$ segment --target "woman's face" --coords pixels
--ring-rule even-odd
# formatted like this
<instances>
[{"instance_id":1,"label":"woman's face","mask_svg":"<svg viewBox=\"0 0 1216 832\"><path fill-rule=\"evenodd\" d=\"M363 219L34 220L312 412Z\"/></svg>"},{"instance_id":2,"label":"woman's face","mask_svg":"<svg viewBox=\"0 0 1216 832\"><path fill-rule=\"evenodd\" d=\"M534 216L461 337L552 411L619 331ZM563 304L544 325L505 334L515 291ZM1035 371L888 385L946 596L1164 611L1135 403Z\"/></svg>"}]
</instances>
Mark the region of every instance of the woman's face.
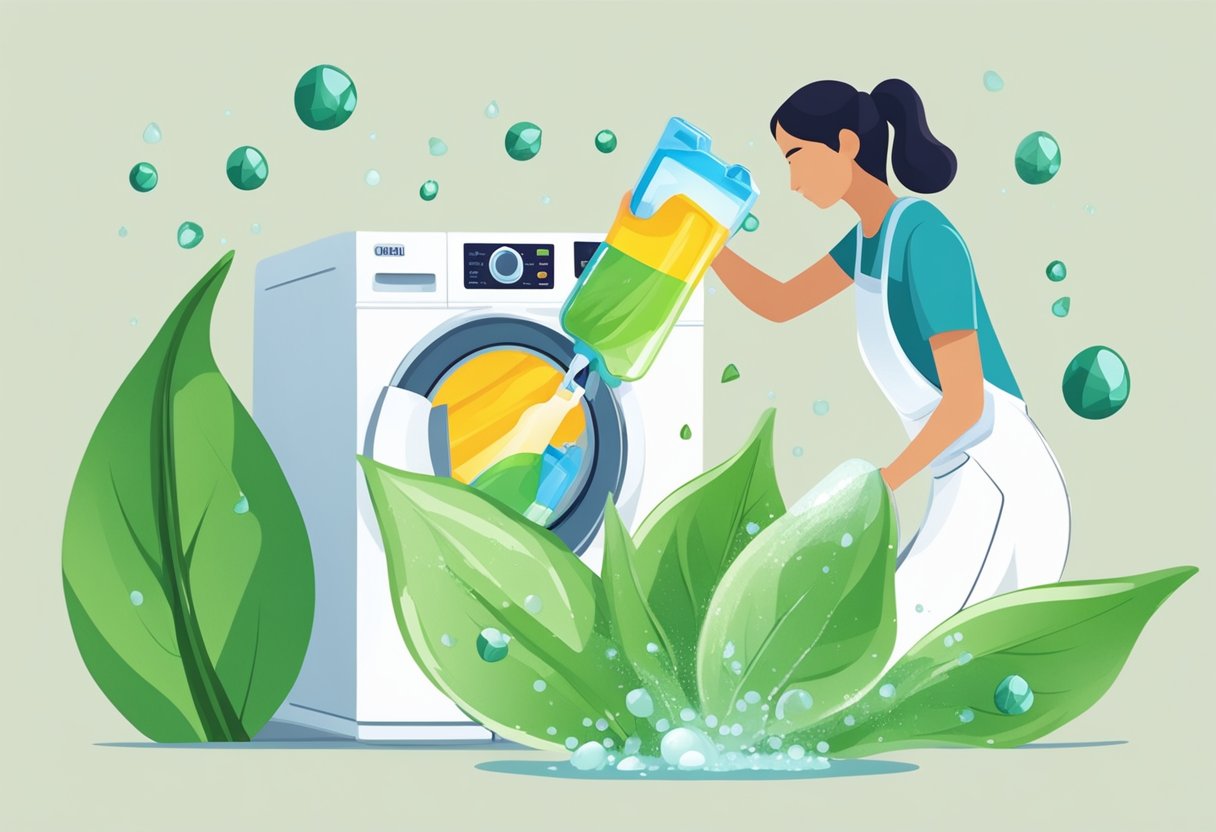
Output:
<instances>
[{"instance_id":1,"label":"woman's face","mask_svg":"<svg viewBox=\"0 0 1216 832\"><path fill-rule=\"evenodd\" d=\"M855 160L859 146L858 136L850 130L841 130L839 136L840 151L836 151L822 143L800 139L790 135L778 122L775 138L790 167L790 187L822 209L832 206L842 198L852 183L855 169Z\"/></svg>"}]
</instances>

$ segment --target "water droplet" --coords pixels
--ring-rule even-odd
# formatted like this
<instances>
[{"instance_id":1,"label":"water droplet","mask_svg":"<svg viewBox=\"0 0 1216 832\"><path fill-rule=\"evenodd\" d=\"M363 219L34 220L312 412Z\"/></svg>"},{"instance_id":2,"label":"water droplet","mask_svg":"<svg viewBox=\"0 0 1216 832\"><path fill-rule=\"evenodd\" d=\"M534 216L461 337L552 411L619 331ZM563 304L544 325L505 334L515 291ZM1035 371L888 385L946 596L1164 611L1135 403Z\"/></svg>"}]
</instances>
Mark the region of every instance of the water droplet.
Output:
<instances>
[{"instance_id":1,"label":"water droplet","mask_svg":"<svg viewBox=\"0 0 1216 832\"><path fill-rule=\"evenodd\" d=\"M1051 307L1051 311L1054 316L1060 318L1064 318L1069 314L1071 301L1069 296L1064 296L1054 301Z\"/></svg>"},{"instance_id":2,"label":"water droplet","mask_svg":"<svg viewBox=\"0 0 1216 832\"><path fill-rule=\"evenodd\" d=\"M444 646L450 648L456 644L456 638L447 633L441 634L440 643Z\"/></svg>"},{"instance_id":3,"label":"water droplet","mask_svg":"<svg viewBox=\"0 0 1216 832\"><path fill-rule=\"evenodd\" d=\"M856 721L854 716L850 715L846 715L843 719L843 723L847 726L851 727L854 726Z\"/></svg>"},{"instance_id":4,"label":"water droplet","mask_svg":"<svg viewBox=\"0 0 1216 832\"><path fill-rule=\"evenodd\" d=\"M1003 187L999 190L999 193L1003 196L1007 195L1008 191L1007 188Z\"/></svg>"},{"instance_id":5,"label":"water droplet","mask_svg":"<svg viewBox=\"0 0 1216 832\"><path fill-rule=\"evenodd\" d=\"M202 240L204 235L203 230L198 224L191 221L184 221L179 227L177 231L177 241L179 246L184 249L191 249L197 246Z\"/></svg>"},{"instance_id":6,"label":"water droplet","mask_svg":"<svg viewBox=\"0 0 1216 832\"><path fill-rule=\"evenodd\" d=\"M514 124L507 132L504 139L504 143L507 154L516 161L526 161L535 157L541 151L542 137L542 130L538 125L527 121L522 121Z\"/></svg>"},{"instance_id":7,"label":"water droplet","mask_svg":"<svg viewBox=\"0 0 1216 832\"><path fill-rule=\"evenodd\" d=\"M964 665L970 661L974 657L968 652L964 652L958 657L958 662L960 665Z\"/></svg>"},{"instance_id":8,"label":"water droplet","mask_svg":"<svg viewBox=\"0 0 1216 832\"><path fill-rule=\"evenodd\" d=\"M150 122L145 128L142 135L144 142L150 144L159 143L162 139L162 130L156 122Z\"/></svg>"},{"instance_id":9,"label":"water droplet","mask_svg":"<svg viewBox=\"0 0 1216 832\"><path fill-rule=\"evenodd\" d=\"M605 154L613 152L617 146L617 138L614 132L607 129L598 132L595 136L595 146L600 152Z\"/></svg>"},{"instance_id":10,"label":"water droplet","mask_svg":"<svg viewBox=\"0 0 1216 832\"><path fill-rule=\"evenodd\" d=\"M646 646L647 652L651 654L656 654L659 652L659 648L657 644L653 642L648 642Z\"/></svg>"},{"instance_id":11,"label":"water droplet","mask_svg":"<svg viewBox=\"0 0 1216 832\"><path fill-rule=\"evenodd\" d=\"M551 736L556 735L557 731L556 727L552 726L546 727L546 733Z\"/></svg>"},{"instance_id":12,"label":"water droplet","mask_svg":"<svg viewBox=\"0 0 1216 832\"><path fill-rule=\"evenodd\" d=\"M143 193L149 192L155 188L159 178L157 169L149 162L139 162L132 167L129 173L129 182L132 188L138 192Z\"/></svg>"},{"instance_id":13,"label":"water droplet","mask_svg":"<svg viewBox=\"0 0 1216 832\"><path fill-rule=\"evenodd\" d=\"M923 612L924 608L922 604L916 604L915 607L915 611L919 613Z\"/></svg>"},{"instance_id":14,"label":"water droplet","mask_svg":"<svg viewBox=\"0 0 1216 832\"><path fill-rule=\"evenodd\" d=\"M963 636L960 631L956 631L953 635L956 643L963 641Z\"/></svg>"},{"instance_id":15,"label":"water droplet","mask_svg":"<svg viewBox=\"0 0 1216 832\"><path fill-rule=\"evenodd\" d=\"M578 746L578 742L577 738L573 737L567 737L564 743L567 748L573 750Z\"/></svg>"},{"instance_id":16,"label":"water droplet","mask_svg":"<svg viewBox=\"0 0 1216 832\"><path fill-rule=\"evenodd\" d=\"M790 746L786 752L791 760L801 760L805 755L805 749L800 745L796 744Z\"/></svg>"},{"instance_id":17,"label":"water droplet","mask_svg":"<svg viewBox=\"0 0 1216 832\"><path fill-rule=\"evenodd\" d=\"M247 496L242 492L235 504L233 510L237 514L246 514L249 510L249 502Z\"/></svg>"},{"instance_id":18,"label":"water droplet","mask_svg":"<svg viewBox=\"0 0 1216 832\"><path fill-rule=\"evenodd\" d=\"M851 534L846 532L843 535L840 542L840 545L845 548L849 547L853 543L854 539Z\"/></svg>"},{"instance_id":19,"label":"water droplet","mask_svg":"<svg viewBox=\"0 0 1216 832\"><path fill-rule=\"evenodd\" d=\"M606 731L609 725L608 721L604 718L600 718L596 720L595 725L596 729L600 731Z\"/></svg>"},{"instance_id":20,"label":"water droplet","mask_svg":"<svg viewBox=\"0 0 1216 832\"><path fill-rule=\"evenodd\" d=\"M745 529L748 535L755 536L760 530L760 525L754 522L755 521L751 521L746 524Z\"/></svg>"},{"instance_id":21,"label":"water droplet","mask_svg":"<svg viewBox=\"0 0 1216 832\"><path fill-rule=\"evenodd\" d=\"M948 647L952 646L954 642L952 635L946 635L943 640L944 646Z\"/></svg>"},{"instance_id":22,"label":"water droplet","mask_svg":"<svg viewBox=\"0 0 1216 832\"><path fill-rule=\"evenodd\" d=\"M625 739L622 751L627 755L632 755L637 753L641 747L641 741L639 737L635 736L631 736Z\"/></svg>"},{"instance_id":23,"label":"water droplet","mask_svg":"<svg viewBox=\"0 0 1216 832\"><path fill-rule=\"evenodd\" d=\"M681 755L678 761L678 768L686 770L697 770L701 769L705 766L706 760L705 756L701 752L694 750L689 750Z\"/></svg>"},{"instance_id":24,"label":"water droplet","mask_svg":"<svg viewBox=\"0 0 1216 832\"><path fill-rule=\"evenodd\" d=\"M969 723L973 721L975 717L974 711L969 708L964 708L957 714L962 723Z\"/></svg>"},{"instance_id":25,"label":"water droplet","mask_svg":"<svg viewBox=\"0 0 1216 832\"><path fill-rule=\"evenodd\" d=\"M736 723L731 726L730 731L731 736L741 736L743 731L743 727L741 723Z\"/></svg>"},{"instance_id":26,"label":"water droplet","mask_svg":"<svg viewBox=\"0 0 1216 832\"><path fill-rule=\"evenodd\" d=\"M654 713L654 703L652 698L648 691L643 688L632 689L626 696L625 701L627 710L633 715L642 718L646 718L650 716Z\"/></svg>"},{"instance_id":27,"label":"water droplet","mask_svg":"<svg viewBox=\"0 0 1216 832\"><path fill-rule=\"evenodd\" d=\"M792 450L792 454L795 458L799 458L803 456L805 450L800 446L795 446Z\"/></svg>"},{"instance_id":28,"label":"water droplet","mask_svg":"<svg viewBox=\"0 0 1216 832\"><path fill-rule=\"evenodd\" d=\"M741 225L742 230L746 232L755 232L760 226L760 220L753 214L749 213L744 219Z\"/></svg>"},{"instance_id":29,"label":"water droplet","mask_svg":"<svg viewBox=\"0 0 1216 832\"><path fill-rule=\"evenodd\" d=\"M740 377L740 373L736 366L732 363L726 365L723 370L721 376L721 383L727 383L736 380Z\"/></svg>"},{"instance_id":30,"label":"water droplet","mask_svg":"<svg viewBox=\"0 0 1216 832\"><path fill-rule=\"evenodd\" d=\"M986 740L986 743L990 745L994 744L994 740L990 738Z\"/></svg>"},{"instance_id":31,"label":"water droplet","mask_svg":"<svg viewBox=\"0 0 1216 832\"><path fill-rule=\"evenodd\" d=\"M138 318L134 317L132 317L129 322L132 327L134 327L138 325Z\"/></svg>"},{"instance_id":32,"label":"water droplet","mask_svg":"<svg viewBox=\"0 0 1216 832\"><path fill-rule=\"evenodd\" d=\"M738 712L742 713L746 712L747 708L747 702L744 700L737 700L735 703L735 708Z\"/></svg>"},{"instance_id":33,"label":"water droplet","mask_svg":"<svg viewBox=\"0 0 1216 832\"><path fill-rule=\"evenodd\" d=\"M655 722L655 729L660 733L666 733L670 728L670 723L666 718L661 718Z\"/></svg>"},{"instance_id":34,"label":"water droplet","mask_svg":"<svg viewBox=\"0 0 1216 832\"><path fill-rule=\"evenodd\" d=\"M437 196L439 192L439 184L436 180L428 179L420 186L419 193L420 198L426 201L433 201Z\"/></svg>"},{"instance_id":35,"label":"water droplet","mask_svg":"<svg viewBox=\"0 0 1216 832\"><path fill-rule=\"evenodd\" d=\"M373 187L379 185L381 181L381 175L376 169L369 169L365 174L365 180L366 184Z\"/></svg>"},{"instance_id":36,"label":"water droplet","mask_svg":"<svg viewBox=\"0 0 1216 832\"><path fill-rule=\"evenodd\" d=\"M890 698L894 696L895 690L894 684L886 683L880 687L879 692L880 696L884 698Z\"/></svg>"},{"instance_id":37,"label":"water droplet","mask_svg":"<svg viewBox=\"0 0 1216 832\"><path fill-rule=\"evenodd\" d=\"M819 741L816 746L816 750L820 753L825 753L830 750L830 746L828 742L824 741Z\"/></svg>"},{"instance_id":38,"label":"water droplet","mask_svg":"<svg viewBox=\"0 0 1216 832\"><path fill-rule=\"evenodd\" d=\"M529 612L535 614L540 612L543 607L543 602L538 596L534 594L530 594L525 597L523 605L524 609Z\"/></svg>"},{"instance_id":39,"label":"water droplet","mask_svg":"<svg viewBox=\"0 0 1216 832\"><path fill-rule=\"evenodd\" d=\"M781 748L782 742L782 738L774 736L768 739L768 744L771 749L776 750Z\"/></svg>"},{"instance_id":40,"label":"water droplet","mask_svg":"<svg viewBox=\"0 0 1216 832\"><path fill-rule=\"evenodd\" d=\"M680 430L679 435L682 440L687 440L691 439L692 435L692 430L688 424L684 424Z\"/></svg>"},{"instance_id":41,"label":"water droplet","mask_svg":"<svg viewBox=\"0 0 1216 832\"><path fill-rule=\"evenodd\" d=\"M731 658L734 654L736 649L733 641L728 641L725 645L723 651L723 658L727 659Z\"/></svg>"},{"instance_id":42,"label":"water droplet","mask_svg":"<svg viewBox=\"0 0 1216 832\"><path fill-rule=\"evenodd\" d=\"M294 93L294 105L298 116L305 125L316 130L329 130L339 127L349 119L357 104L357 91L349 75L335 66L322 64L315 66L305 72L297 83Z\"/></svg>"},{"instance_id":43,"label":"water droplet","mask_svg":"<svg viewBox=\"0 0 1216 832\"><path fill-rule=\"evenodd\" d=\"M262 226L258 223L253 223L250 228L251 233L255 234L260 234L262 230Z\"/></svg>"},{"instance_id":44,"label":"water droplet","mask_svg":"<svg viewBox=\"0 0 1216 832\"><path fill-rule=\"evenodd\" d=\"M767 396L767 398L771 400L775 400L777 394L773 391L768 391Z\"/></svg>"},{"instance_id":45,"label":"water droplet","mask_svg":"<svg viewBox=\"0 0 1216 832\"><path fill-rule=\"evenodd\" d=\"M595 741L591 741L580 746L571 757L570 762L576 769L587 771L602 769L607 762L607 753L603 745Z\"/></svg>"},{"instance_id":46,"label":"water droplet","mask_svg":"<svg viewBox=\"0 0 1216 832\"><path fill-rule=\"evenodd\" d=\"M1026 713L1032 707L1034 700L1034 695L1027 681L1019 675L1006 676L997 686L994 695L994 701L998 709L1003 713L1009 715L1018 715Z\"/></svg>"},{"instance_id":47,"label":"water droplet","mask_svg":"<svg viewBox=\"0 0 1216 832\"><path fill-rule=\"evenodd\" d=\"M532 686L534 690L539 693L544 691L547 687L547 683L543 680L539 680L534 681Z\"/></svg>"},{"instance_id":48,"label":"water droplet","mask_svg":"<svg viewBox=\"0 0 1216 832\"><path fill-rule=\"evenodd\" d=\"M498 103L493 99L485 108L484 112L486 117L491 118L496 118L500 112Z\"/></svg>"},{"instance_id":49,"label":"water droplet","mask_svg":"<svg viewBox=\"0 0 1216 832\"><path fill-rule=\"evenodd\" d=\"M744 697L745 702L752 704L756 704L760 702L761 697L759 692L753 690L745 692Z\"/></svg>"},{"instance_id":50,"label":"water droplet","mask_svg":"<svg viewBox=\"0 0 1216 832\"><path fill-rule=\"evenodd\" d=\"M219 241L221 245L226 245L228 241L227 240L226 238L220 238L220 241Z\"/></svg>"},{"instance_id":51,"label":"water droplet","mask_svg":"<svg viewBox=\"0 0 1216 832\"><path fill-rule=\"evenodd\" d=\"M792 688L784 693L779 699L776 706L775 715L778 720L784 720L809 711L813 705L813 699L810 693L802 689Z\"/></svg>"},{"instance_id":52,"label":"water droplet","mask_svg":"<svg viewBox=\"0 0 1216 832\"><path fill-rule=\"evenodd\" d=\"M695 728L683 727L678 727L664 734L660 744L660 752L662 759L670 765L678 765L682 757L689 752L699 753L707 761L715 760L717 755L712 742L705 734Z\"/></svg>"},{"instance_id":53,"label":"water droplet","mask_svg":"<svg viewBox=\"0 0 1216 832\"><path fill-rule=\"evenodd\" d=\"M612 748L616 745L614 739L610 737L606 737L603 741L603 745L607 748ZM609 763L613 762L613 756L609 754L608 759Z\"/></svg>"},{"instance_id":54,"label":"water droplet","mask_svg":"<svg viewBox=\"0 0 1216 832\"><path fill-rule=\"evenodd\" d=\"M143 594L138 590L131 590L129 597L130 601L133 606L141 606L144 600Z\"/></svg>"},{"instance_id":55,"label":"water droplet","mask_svg":"<svg viewBox=\"0 0 1216 832\"><path fill-rule=\"evenodd\" d=\"M732 673L736 675L740 675L742 670L742 666L740 662L736 660L730 663L730 669Z\"/></svg>"},{"instance_id":56,"label":"water droplet","mask_svg":"<svg viewBox=\"0 0 1216 832\"><path fill-rule=\"evenodd\" d=\"M121 238L125 238L128 234L128 230L125 226L121 226L118 230L118 236Z\"/></svg>"},{"instance_id":57,"label":"water droplet","mask_svg":"<svg viewBox=\"0 0 1216 832\"><path fill-rule=\"evenodd\" d=\"M1084 418L1094 420L1106 418L1116 413L1125 405L1130 393L1130 375L1126 364L1119 354L1106 346L1092 346L1077 354L1066 368L1062 383L1062 390L1065 401L1073 412Z\"/></svg>"},{"instance_id":58,"label":"water droplet","mask_svg":"<svg viewBox=\"0 0 1216 832\"><path fill-rule=\"evenodd\" d=\"M1000 75L994 71L990 70L984 72L983 77L983 84L986 90L992 92L1000 92L1003 88L1004 82Z\"/></svg>"},{"instance_id":59,"label":"water droplet","mask_svg":"<svg viewBox=\"0 0 1216 832\"><path fill-rule=\"evenodd\" d=\"M1025 137L1019 144L1015 153L1015 168L1019 177L1028 184L1036 185L1048 182L1057 174L1061 166L1061 157L1060 148L1054 137L1043 131L1036 131Z\"/></svg>"},{"instance_id":60,"label":"water droplet","mask_svg":"<svg viewBox=\"0 0 1216 832\"><path fill-rule=\"evenodd\" d=\"M1089 203L1085 203L1082 207L1082 210L1087 214L1093 216L1096 212L1096 206Z\"/></svg>"},{"instance_id":61,"label":"water droplet","mask_svg":"<svg viewBox=\"0 0 1216 832\"><path fill-rule=\"evenodd\" d=\"M641 776L645 776L646 763L635 755L631 754L622 759L616 766L616 770L621 771L637 771L641 772Z\"/></svg>"},{"instance_id":62,"label":"water droplet","mask_svg":"<svg viewBox=\"0 0 1216 832\"><path fill-rule=\"evenodd\" d=\"M431 137L428 141L428 150L431 156L442 156L448 151L448 147L444 141L436 137Z\"/></svg>"},{"instance_id":63,"label":"water droplet","mask_svg":"<svg viewBox=\"0 0 1216 832\"><path fill-rule=\"evenodd\" d=\"M231 117L232 115L232 110L230 109L225 109L224 112L224 116L227 117Z\"/></svg>"},{"instance_id":64,"label":"water droplet","mask_svg":"<svg viewBox=\"0 0 1216 832\"><path fill-rule=\"evenodd\" d=\"M1047 278L1053 282L1059 282L1064 280L1067 275L1067 267L1061 260L1053 260L1047 266L1045 271Z\"/></svg>"},{"instance_id":65,"label":"water droplet","mask_svg":"<svg viewBox=\"0 0 1216 832\"><path fill-rule=\"evenodd\" d=\"M230 183L242 191L250 191L259 188L266 182L268 175L268 163L261 151L251 146L241 146L232 151L226 161L226 173Z\"/></svg>"},{"instance_id":66,"label":"water droplet","mask_svg":"<svg viewBox=\"0 0 1216 832\"><path fill-rule=\"evenodd\" d=\"M715 286L709 286L707 289L708 294L712 296L716 294L717 290Z\"/></svg>"},{"instance_id":67,"label":"water droplet","mask_svg":"<svg viewBox=\"0 0 1216 832\"><path fill-rule=\"evenodd\" d=\"M830 571L830 568L827 564L822 567L822 572L827 575Z\"/></svg>"},{"instance_id":68,"label":"water droplet","mask_svg":"<svg viewBox=\"0 0 1216 832\"><path fill-rule=\"evenodd\" d=\"M588 717L584 717L581 724L585 727L590 727L593 725L593 721Z\"/></svg>"},{"instance_id":69,"label":"water droplet","mask_svg":"<svg viewBox=\"0 0 1216 832\"><path fill-rule=\"evenodd\" d=\"M477 652L482 659L487 662L496 662L506 657L508 650L507 639L497 628L485 628L480 633L477 640Z\"/></svg>"},{"instance_id":70,"label":"water droplet","mask_svg":"<svg viewBox=\"0 0 1216 832\"><path fill-rule=\"evenodd\" d=\"M615 659L618 654L617 648L608 648L605 652L606 657L611 660L611 659Z\"/></svg>"},{"instance_id":71,"label":"water droplet","mask_svg":"<svg viewBox=\"0 0 1216 832\"><path fill-rule=\"evenodd\" d=\"M718 722L717 716L711 714L705 717L705 722L708 727L712 728L716 726Z\"/></svg>"},{"instance_id":72,"label":"water droplet","mask_svg":"<svg viewBox=\"0 0 1216 832\"><path fill-rule=\"evenodd\" d=\"M830 407L828 401L824 400L816 400L813 405L813 411L815 415L823 416L829 412Z\"/></svg>"}]
</instances>

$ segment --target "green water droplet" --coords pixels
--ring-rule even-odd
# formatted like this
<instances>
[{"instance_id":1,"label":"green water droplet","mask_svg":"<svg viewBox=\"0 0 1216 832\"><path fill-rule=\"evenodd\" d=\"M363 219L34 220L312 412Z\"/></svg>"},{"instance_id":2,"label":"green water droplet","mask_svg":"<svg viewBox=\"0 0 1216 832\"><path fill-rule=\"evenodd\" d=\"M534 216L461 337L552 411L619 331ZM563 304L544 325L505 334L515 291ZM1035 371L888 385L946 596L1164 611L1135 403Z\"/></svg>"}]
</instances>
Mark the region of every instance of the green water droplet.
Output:
<instances>
[{"instance_id":1,"label":"green water droplet","mask_svg":"<svg viewBox=\"0 0 1216 832\"><path fill-rule=\"evenodd\" d=\"M508 653L508 646L506 637L496 628L485 628L480 633L476 643L478 655L486 662L496 662L506 657Z\"/></svg>"},{"instance_id":2,"label":"green water droplet","mask_svg":"<svg viewBox=\"0 0 1216 832\"><path fill-rule=\"evenodd\" d=\"M526 161L532 159L540 152L542 139L542 129L532 122L522 121L513 125L506 133L504 143L507 154L513 159L519 161Z\"/></svg>"},{"instance_id":3,"label":"green water droplet","mask_svg":"<svg viewBox=\"0 0 1216 832\"><path fill-rule=\"evenodd\" d=\"M444 141L435 137L431 137L428 142L428 150L431 156L442 156L448 151L448 147Z\"/></svg>"},{"instance_id":4,"label":"green water droplet","mask_svg":"<svg viewBox=\"0 0 1216 832\"><path fill-rule=\"evenodd\" d=\"M1065 317L1069 314L1070 308L1070 296L1063 296L1055 301L1051 307L1051 311L1054 316L1061 318Z\"/></svg>"},{"instance_id":5,"label":"green water droplet","mask_svg":"<svg viewBox=\"0 0 1216 832\"><path fill-rule=\"evenodd\" d=\"M124 226L120 226L118 230L118 235L121 239L127 237L128 233L128 229Z\"/></svg>"},{"instance_id":6,"label":"green water droplet","mask_svg":"<svg viewBox=\"0 0 1216 832\"><path fill-rule=\"evenodd\" d=\"M815 415L825 415L829 412L830 406L828 400L816 400L813 405L813 411Z\"/></svg>"},{"instance_id":7,"label":"green water droplet","mask_svg":"<svg viewBox=\"0 0 1216 832\"><path fill-rule=\"evenodd\" d=\"M485 108L484 112L486 117L491 118L495 118L500 114L499 106L496 100L492 100Z\"/></svg>"},{"instance_id":8,"label":"green water droplet","mask_svg":"<svg viewBox=\"0 0 1216 832\"><path fill-rule=\"evenodd\" d=\"M744 219L741 228L747 232L753 232L759 229L760 223L759 219L753 214L749 213Z\"/></svg>"},{"instance_id":9,"label":"green water droplet","mask_svg":"<svg viewBox=\"0 0 1216 832\"><path fill-rule=\"evenodd\" d=\"M437 181L432 179L428 179L420 186L419 193L420 197L425 201L432 201L437 197L439 190L439 185Z\"/></svg>"},{"instance_id":10,"label":"green water droplet","mask_svg":"<svg viewBox=\"0 0 1216 832\"><path fill-rule=\"evenodd\" d=\"M1130 375L1126 364L1118 353L1106 346L1091 346L1077 354L1065 369L1062 385L1062 391L1066 402L1072 411L1083 418L1096 420L1106 418L1119 411L1125 405L1130 393Z\"/></svg>"},{"instance_id":11,"label":"green water droplet","mask_svg":"<svg viewBox=\"0 0 1216 832\"><path fill-rule=\"evenodd\" d=\"M264 184L268 176L268 164L264 156L257 148L250 146L241 146L232 151L226 161L226 173L231 184L241 190L248 191L255 190Z\"/></svg>"},{"instance_id":12,"label":"green water droplet","mask_svg":"<svg viewBox=\"0 0 1216 832\"><path fill-rule=\"evenodd\" d=\"M614 132L607 129L598 132L595 137L595 146L600 152L605 154L613 152L617 146L617 138Z\"/></svg>"},{"instance_id":13,"label":"green water droplet","mask_svg":"<svg viewBox=\"0 0 1216 832\"><path fill-rule=\"evenodd\" d=\"M142 135L144 142L150 144L159 143L162 139L162 131L157 123L151 122L146 127Z\"/></svg>"},{"instance_id":14,"label":"green water droplet","mask_svg":"<svg viewBox=\"0 0 1216 832\"><path fill-rule=\"evenodd\" d=\"M1065 264L1059 260L1052 260L1046 268L1046 276L1053 282L1061 282L1067 277L1067 269Z\"/></svg>"},{"instance_id":15,"label":"green water droplet","mask_svg":"<svg viewBox=\"0 0 1216 832\"><path fill-rule=\"evenodd\" d=\"M1017 674L1006 677L998 684L994 693L994 703L1001 712L1007 715L1019 715L1028 712L1034 703L1034 695L1027 680Z\"/></svg>"},{"instance_id":16,"label":"green water droplet","mask_svg":"<svg viewBox=\"0 0 1216 832\"><path fill-rule=\"evenodd\" d=\"M247 496L241 493L238 500L235 504L233 510L235 514L242 515L248 513L249 509L249 502Z\"/></svg>"},{"instance_id":17,"label":"green water droplet","mask_svg":"<svg viewBox=\"0 0 1216 832\"><path fill-rule=\"evenodd\" d=\"M376 169L369 169L365 175L365 183L370 186L377 186L381 180L381 175Z\"/></svg>"},{"instance_id":18,"label":"green water droplet","mask_svg":"<svg viewBox=\"0 0 1216 832\"><path fill-rule=\"evenodd\" d=\"M682 440L687 440L691 439L692 435L692 430L688 424L684 424L680 430L679 435Z\"/></svg>"},{"instance_id":19,"label":"green water droplet","mask_svg":"<svg viewBox=\"0 0 1216 832\"><path fill-rule=\"evenodd\" d=\"M315 130L329 130L339 127L347 121L355 109L357 101L357 91L349 75L335 66L322 64L312 67L302 75L295 88L294 101L296 113L305 125Z\"/></svg>"},{"instance_id":20,"label":"green water droplet","mask_svg":"<svg viewBox=\"0 0 1216 832\"><path fill-rule=\"evenodd\" d=\"M262 226L258 223L253 223L250 228L251 233L256 234L260 234L262 230Z\"/></svg>"},{"instance_id":21,"label":"green water droplet","mask_svg":"<svg viewBox=\"0 0 1216 832\"><path fill-rule=\"evenodd\" d=\"M1025 137L1018 145L1014 160L1017 174L1026 183L1035 185L1049 182L1058 172L1061 165L1061 154L1059 145L1049 133L1042 131L1036 131Z\"/></svg>"},{"instance_id":22,"label":"green water droplet","mask_svg":"<svg viewBox=\"0 0 1216 832\"><path fill-rule=\"evenodd\" d=\"M736 366L732 363L726 365L721 374L721 383L731 382L740 378L740 373Z\"/></svg>"},{"instance_id":23,"label":"green water droplet","mask_svg":"<svg viewBox=\"0 0 1216 832\"><path fill-rule=\"evenodd\" d=\"M177 241L180 247L184 249L191 249L197 246L202 240L204 236L203 229L197 223L190 221L184 221L179 227L177 231Z\"/></svg>"},{"instance_id":24,"label":"green water droplet","mask_svg":"<svg viewBox=\"0 0 1216 832\"><path fill-rule=\"evenodd\" d=\"M1004 82L1000 75L994 71L988 70L983 75L983 84L986 90L993 92L998 92L1002 90L1004 86Z\"/></svg>"},{"instance_id":25,"label":"green water droplet","mask_svg":"<svg viewBox=\"0 0 1216 832\"><path fill-rule=\"evenodd\" d=\"M132 188L138 192L143 193L149 192L155 188L158 182L158 171L151 163L141 162L133 166L129 173L129 182Z\"/></svg>"}]
</instances>

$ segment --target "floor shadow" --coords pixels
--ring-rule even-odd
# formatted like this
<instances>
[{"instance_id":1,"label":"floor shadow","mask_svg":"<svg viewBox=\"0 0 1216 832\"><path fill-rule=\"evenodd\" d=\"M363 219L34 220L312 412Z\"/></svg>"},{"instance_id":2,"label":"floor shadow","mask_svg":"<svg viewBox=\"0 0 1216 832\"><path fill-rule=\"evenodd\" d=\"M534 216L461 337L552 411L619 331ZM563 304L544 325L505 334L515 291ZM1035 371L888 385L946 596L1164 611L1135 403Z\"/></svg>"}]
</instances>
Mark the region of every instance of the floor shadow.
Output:
<instances>
[{"instance_id":1,"label":"floor shadow","mask_svg":"<svg viewBox=\"0 0 1216 832\"><path fill-rule=\"evenodd\" d=\"M831 768L820 770L792 771L769 770L701 771L661 770L653 771L618 771L614 769L595 771L580 771L567 763L541 760L500 760L483 762L474 767L480 770L506 774L563 779L592 780L678 780L682 781L753 780L800 780L904 773L917 770L919 766L909 763L880 760L842 760L832 760Z\"/></svg>"}]
</instances>

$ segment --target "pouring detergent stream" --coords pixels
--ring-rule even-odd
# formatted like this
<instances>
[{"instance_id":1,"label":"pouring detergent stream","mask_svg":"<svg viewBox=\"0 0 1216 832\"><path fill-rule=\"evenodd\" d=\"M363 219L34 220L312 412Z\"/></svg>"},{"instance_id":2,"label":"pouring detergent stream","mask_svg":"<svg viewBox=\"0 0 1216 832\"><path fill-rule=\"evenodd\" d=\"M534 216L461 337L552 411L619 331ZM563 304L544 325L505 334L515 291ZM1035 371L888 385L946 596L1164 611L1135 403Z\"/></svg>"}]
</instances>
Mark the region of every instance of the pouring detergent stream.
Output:
<instances>
[{"instance_id":1,"label":"pouring detergent stream","mask_svg":"<svg viewBox=\"0 0 1216 832\"><path fill-rule=\"evenodd\" d=\"M740 229L759 193L745 167L728 164L710 152L710 137L681 118L670 119L635 188L621 203L607 238L596 250L561 312L562 327L574 340L575 357L553 397L526 410L509 433L467 462L459 475L485 477L494 467L525 455L527 465L540 466L536 496L523 514L538 524L548 524L582 464L582 448L555 449L548 444L565 415L580 402L585 389L575 380L590 367L610 386L641 378L650 367L706 270L729 238Z\"/></svg>"}]
</instances>

